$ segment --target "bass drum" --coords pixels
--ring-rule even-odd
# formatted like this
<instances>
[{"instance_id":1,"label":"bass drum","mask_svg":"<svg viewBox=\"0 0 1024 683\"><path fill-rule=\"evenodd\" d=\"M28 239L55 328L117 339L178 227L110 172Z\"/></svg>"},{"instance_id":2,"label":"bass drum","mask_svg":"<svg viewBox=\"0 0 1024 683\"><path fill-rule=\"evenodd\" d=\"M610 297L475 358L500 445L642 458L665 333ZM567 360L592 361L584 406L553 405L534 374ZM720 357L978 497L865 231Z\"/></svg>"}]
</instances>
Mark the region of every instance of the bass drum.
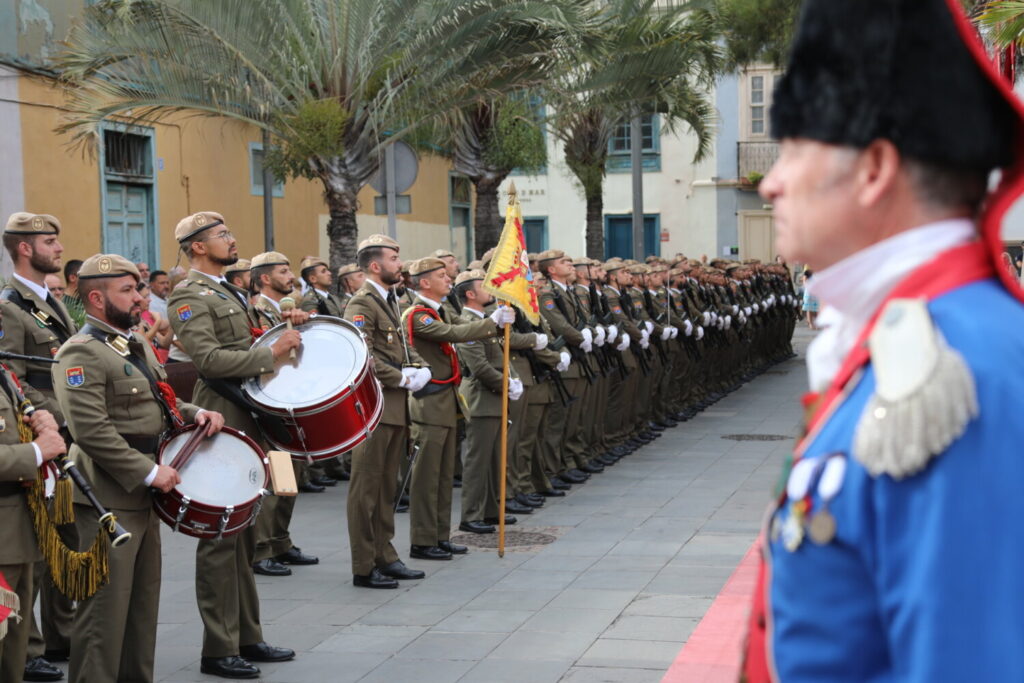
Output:
<instances>
[{"instance_id":1,"label":"bass drum","mask_svg":"<svg viewBox=\"0 0 1024 683\"><path fill-rule=\"evenodd\" d=\"M168 493L154 493L153 502L158 516L174 530L201 539L215 539L236 535L255 522L264 495L268 495L270 472L267 458L257 444L243 433L224 426L217 434L201 441L193 454L178 472L182 482ZM194 423L173 434L161 444L157 462L169 466L197 427Z\"/></svg>"},{"instance_id":2,"label":"bass drum","mask_svg":"<svg viewBox=\"0 0 1024 683\"><path fill-rule=\"evenodd\" d=\"M317 315L297 328L303 337L295 360L278 365L274 373L248 379L242 385L243 394L261 411L281 419L288 436L286 440L274 430L267 430L267 439L278 449L289 452L297 459L326 459L346 452L365 440L379 423L383 408L382 391L373 371L372 361L361 333L355 325L342 319ZM287 328L283 323L268 330L253 343L252 349L269 348Z\"/></svg>"}]
</instances>

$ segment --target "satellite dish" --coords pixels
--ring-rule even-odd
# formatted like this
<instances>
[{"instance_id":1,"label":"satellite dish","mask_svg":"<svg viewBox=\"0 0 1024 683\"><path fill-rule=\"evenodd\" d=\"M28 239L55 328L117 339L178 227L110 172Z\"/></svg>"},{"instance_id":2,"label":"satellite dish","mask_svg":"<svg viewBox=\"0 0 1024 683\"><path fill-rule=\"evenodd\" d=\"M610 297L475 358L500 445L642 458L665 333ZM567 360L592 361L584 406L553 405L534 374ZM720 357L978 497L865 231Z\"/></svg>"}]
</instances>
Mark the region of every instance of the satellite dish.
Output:
<instances>
[{"instance_id":1,"label":"satellite dish","mask_svg":"<svg viewBox=\"0 0 1024 683\"><path fill-rule=\"evenodd\" d=\"M416 180L418 172L418 159L416 153L412 147L403 141L396 141L388 144L394 147L395 170L394 170L395 186L392 190L397 194L403 193L410 189ZM379 193L385 194L387 190L385 179L385 160L386 156L382 153L380 167L368 183Z\"/></svg>"}]
</instances>

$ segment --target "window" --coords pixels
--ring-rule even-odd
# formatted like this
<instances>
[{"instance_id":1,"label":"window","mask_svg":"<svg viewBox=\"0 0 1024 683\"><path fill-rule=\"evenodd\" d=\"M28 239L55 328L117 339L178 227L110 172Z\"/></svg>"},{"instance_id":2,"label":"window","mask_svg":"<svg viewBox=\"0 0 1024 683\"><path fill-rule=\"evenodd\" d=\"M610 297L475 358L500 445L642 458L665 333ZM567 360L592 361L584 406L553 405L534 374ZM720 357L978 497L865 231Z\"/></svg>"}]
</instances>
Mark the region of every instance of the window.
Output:
<instances>
[{"instance_id":1,"label":"window","mask_svg":"<svg viewBox=\"0 0 1024 683\"><path fill-rule=\"evenodd\" d=\"M750 109L751 131L751 135L762 135L766 133L765 124L765 77L759 75L751 77L750 82Z\"/></svg>"},{"instance_id":2,"label":"window","mask_svg":"<svg viewBox=\"0 0 1024 683\"><path fill-rule=\"evenodd\" d=\"M116 130L104 130L103 134L104 148L104 168L107 174L122 176L151 176L149 137Z\"/></svg>"},{"instance_id":3,"label":"window","mask_svg":"<svg viewBox=\"0 0 1024 683\"><path fill-rule=\"evenodd\" d=\"M528 252L533 253L538 253L548 249L547 217L524 217L523 222L523 230Z\"/></svg>"},{"instance_id":4,"label":"window","mask_svg":"<svg viewBox=\"0 0 1024 683\"><path fill-rule=\"evenodd\" d=\"M262 143L254 142L249 142L249 158L250 174L251 194L257 196L263 196L263 150ZM276 180L273 189L273 197L283 197L284 193L284 183Z\"/></svg>"},{"instance_id":5,"label":"window","mask_svg":"<svg viewBox=\"0 0 1024 683\"><path fill-rule=\"evenodd\" d=\"M631 170L631 120L623 120L617 124L609 143L607 167L608 172L627 172ZM660 171L660 155L659 122L656 114L648 114L640 117L641 122L642 162L643 172Z\"/></svg>"},{"instance_id":6,"label":"window","mask_svg":"<svg viewBox=\"0 0 1024 683\"><path fill-rule=\"evenodd\" d=\"M449 178L449 203L450 237L451 250L463 265L473 259L472 248L473 241L472 228L472 183L467 177L450 173Z\"/></svg>"}]
</instances>

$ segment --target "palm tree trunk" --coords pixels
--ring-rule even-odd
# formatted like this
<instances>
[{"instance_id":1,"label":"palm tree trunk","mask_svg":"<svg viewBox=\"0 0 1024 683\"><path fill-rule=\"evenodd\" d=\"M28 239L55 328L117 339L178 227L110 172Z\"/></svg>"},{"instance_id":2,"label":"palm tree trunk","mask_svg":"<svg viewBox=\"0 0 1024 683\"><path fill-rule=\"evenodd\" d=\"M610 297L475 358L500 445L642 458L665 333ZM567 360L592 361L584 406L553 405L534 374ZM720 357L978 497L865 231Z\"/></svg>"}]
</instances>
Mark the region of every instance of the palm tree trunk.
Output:
<instances>
[{"instance_id":1,"label":"palm tree trunk","mask_svg":"<svg viewBox=\"0 0 1024 683\"><path fill-rule=\"evenodd\" d=\"M496 246L500 237L503 222L499 204L498 189L507 174L479 176L473 180L476 193L476 199L474 229L474 253L479 259L487 250Z\"/></svg>"},{"instance_id":2,"label":"palm tree trunk","mask_svg":"<svg viewBox=\"0 0 1024 683\"><path fill-rule=\"evenodd\" d=\"M604 260L605 255L603 208L603 187L599 183L596 188L589 188L585 190L586 208L586 250L588 258Z\"/></svg>"},{"instance_id":3,"label":"palm tree trunk","mask_svg":"<svg viewBox=\"0 0 1024 683\"><path fill-rule=\"evenodd\" d=\"M327 189L324 196L328 207L330 216L327 226L327 231L329 239L329 257L331 270L335 272L341 266L355 261L358 236L356 213L357 200L355 192L336 189Z\"/></svg>"}]
</instances>

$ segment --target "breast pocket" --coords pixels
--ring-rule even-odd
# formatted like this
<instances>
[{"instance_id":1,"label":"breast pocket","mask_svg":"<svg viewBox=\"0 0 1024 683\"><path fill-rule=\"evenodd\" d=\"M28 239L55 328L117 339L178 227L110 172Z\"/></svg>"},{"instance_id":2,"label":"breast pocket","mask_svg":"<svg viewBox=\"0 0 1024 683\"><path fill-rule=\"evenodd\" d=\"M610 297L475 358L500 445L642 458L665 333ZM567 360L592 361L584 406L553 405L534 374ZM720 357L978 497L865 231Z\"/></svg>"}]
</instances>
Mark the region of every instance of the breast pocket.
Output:
<instances>
[{"instance_id":1,"label":"breast pocket","mask_svg":"<svg viewBox=\"0 0 1024 683\"><path fill-rule=\"evenodd\" d=\"M113 420L126 419L133 419L143 414L143 405L154 399L148 381L143 376L114 380L112 384L113 400L110 409L110 415Z\"/></svg>"},{"instance_id":2,"label":"breast pocket","mask_svg":"<svg viewBox=\"0 0 1024 683\"><path fill-rule=\"evenodd\" d=\"M240 305L226 305L218 307L212 311L216 336L223 341L233 341L242 338L246 338L250 335L247 316Z\"/></svg>"},{"instance_id":3,"label":"breast pocket","mask_svg":"<svg viewBox=\"0 0 1024 683\"><path fill-rule=\"evenodd\" d=\"M37 350L38 355L42 355L47 357L52 356L51 350L57 349L60 345L56 335L52 333L49 329L37 328L32 331L32 341ZM45 353L41 352L45 349Z\"/></svg>"}]
</instances>

